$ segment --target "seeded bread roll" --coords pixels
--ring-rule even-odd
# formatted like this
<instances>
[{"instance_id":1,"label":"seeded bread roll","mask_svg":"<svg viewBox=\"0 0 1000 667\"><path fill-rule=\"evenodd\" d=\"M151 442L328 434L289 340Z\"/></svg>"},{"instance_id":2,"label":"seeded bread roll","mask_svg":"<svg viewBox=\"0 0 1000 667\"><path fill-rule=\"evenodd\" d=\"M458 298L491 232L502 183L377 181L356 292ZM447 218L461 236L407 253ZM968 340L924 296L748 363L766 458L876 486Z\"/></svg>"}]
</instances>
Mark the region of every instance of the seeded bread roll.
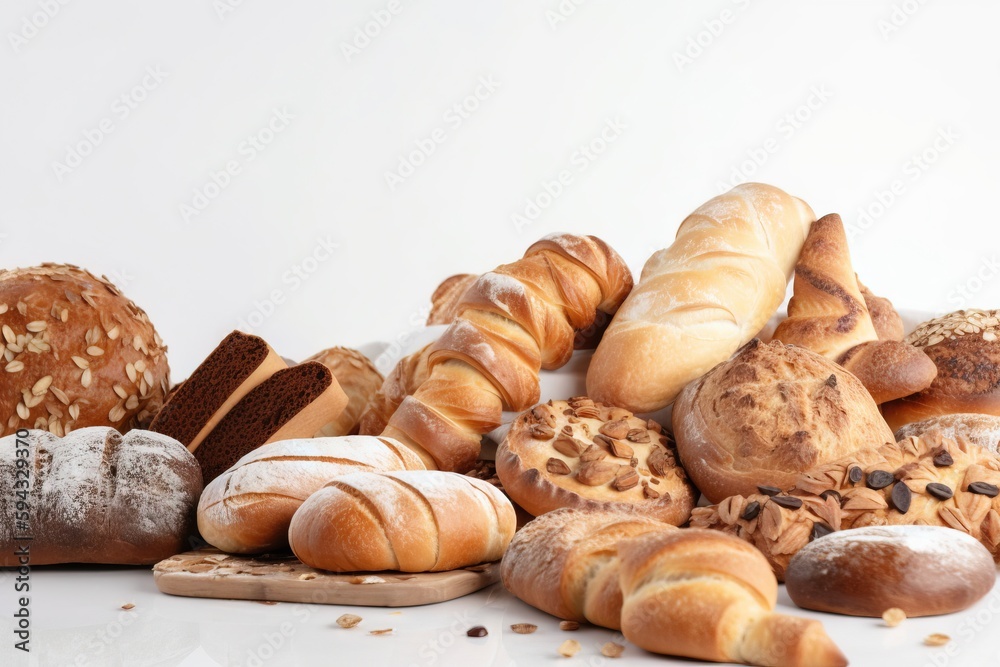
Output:
<instances>
[{"instance_id":1,"label":"seeded bread roll","mask_svg":"<svg viewBox=\"0 0 1000 667\"><path fill-rule=\"evenodd\" d=\"M884 416L893 429L898 429L907 424L940 415L958 413L980 413L1000 416L1000 310L963 310L926 322L906 338L907 342L923 350L937 366L938 374L931 386L915 395L893 401L882 406Z\"/></svg>"},{"instance_id":2,"label":"seeded bread roll","mask_svg":"<svg viewBox=\"0 0 1000 667\"><path fill-rule=\"evenodd\" d=\"M308 566L337 572L390 570L408 572L445 571L500 559L514 534L515 514L510 501L498 490L484 481L455 473L423 470L380 473L362 472L343 475L309 497L295 513L289 529L289 542L296 556Z\"/></svg>"},{"instance_id":3,"label":"seeded bread roll","mask_svg":"<svg viewBox=\"0 0 1000 667\"><path fill-rule=\"evenodd\" d=\"M759 484L788 489L799 474L865 447L875 447L895 441L871 397L859 380L836 364L807 349L774 342L765 345L756 340L685 389L674 406L673 425L680 461L697 488L712 502L718 502L730 495L753 493Z\"/></svg>"},{"instance_id":4,"label":"seeded bread roll","mask_svg":"<svg viewBox=\"0 0 1000 667\"><path fill-rule=\"evenodd\" d=\"M305 360L321 363L329 369L348 398L348 404L339 415L333 418L322 427L317 435L328 437L356 434L362 414L383 383L383 377L368 358L356 350L342 347L333 347L316 354Z\"/></svg>"},{"instance_id":5,"label":"seeded bread roll","mask_svg":"<svg viewBox=\"0 0 1000 667\"><path fill-rule=\"evenodd\" d=\"M623 539L648 533L675 530L673 527L636 512L625 512L599 508L563 508L544 514L531 521L514 536L501 564L501 578L506 589L526 603L560 619L587 622L613 629L621 628L622 596L619 581L620 564L617 555L617 544Z\"/></svg>"},{"instance_id":6,"label":"seeded bread roll","mask_svg":"<svg viewBox=\"0 0 1000 667\"><path fill-rule=\"evenodd\" d=\"M909 424L899 429L895 435L897 442L907 438L921 436L931 431L939 431L943 437L954 440L963 438L976 445L995 453L1000 454L1000 417L991 415L967 413L959 413L935 417Z\"/></svg>"},{"instance_id":7,"label":"seeded bread roll","mask_svg":"<svg viewBox=\"0 0 1000 667\"><path fill-rule=\"evenodd\" d=\"M949 614L966 609L986 595L993 588L996 578L996 566L988 550L970 535L943 527L911 525L867 527L832 533L805 546L792 557L785 577L786 589L795 604L806 609L857 616L880 617L888 608L899 608L909 617Z\"/></svg>"},{"instance_id":8,"label":"seeded bread roll","mask_svg":"<svg viewBox=\"0 0 1000 667\"><path fill-rule=\"evenodd\" d=\"M0 270L0 326L4 341L0 389L0 436L25 428L45 429L58 436L86 426L111 426L123 431L147 424L160 407L170 385L166 349L144 311L120 293L111 282L72 265L45 264L32 268Z\"/></svg>"},{"instance_id":9,"label":"seeded bread roll","mask_svg":"<svg viewBox=\"0 0 1000 667\"><path fill-rule=\"evenodd\" d=\"M31 566L65 563L152 564L184 550L194 525L194 511L202 486L200 471L194 458L177 440L149 431L133 430L124 435L109 427L91 427L76 430L62 438L45 431L32 430L0 439L0 476L6 488L0 497L0 567L18 567L17 546L29 546ZM30 541L18 539L25 536L34 537ZM27 497L17 495L23 489Z\"/></svg>"},{"instance_id":10,"label":"seeded bread roll","mask_svg":"<svg viewBox=\"0 0 1000 667\"><path fill-rule=\"evenodd\" d=\"M288 548L288 530L293 514L310 495L340 476L354 472L386 472L396 470L420 470L424 468L419 459L405 447L389 439L363 436L286 440L263 445L243 457L232 467L207 485L198 505L198 528L203 538L215 547L231 553L260 553Z\"/></svg>"},{"instance_id":11,"label":"seeded bread roll","mask_svg":"<svg viewBox=\"0 0 1000 667\"><path fill-rule=\"evenodd\" d=\"M152 421L149 429L177 439L191 451L195 451L212 430L245 395L276 372L287 367L285 361L261 338L235 331L225 338L186 380L172 391L163 407Z\"/></svg>"},{"instance_id":12,"label":"seeded bread roll","mask_svg":"<svg viewBox=\"0 0 1000 667\"><path fill-rule=\"evenodd\" d=\"M583 396L564 401L549 401L519 415L496 453L497 474L513 501L535 516L563 507L574 507L591 510L603 509L638 512L674 525L686 522L696 501L695 493L683 470L678 464L674 444L657 422L638 418L627 410L607 407Z\"/></svg>"},{"instance_id":13,"label":"seeded bread roll","mask_svg":"<svg viewBox=\"0 0 1000 667\"><path fill-rule=\"evenodd\" d=\"M328 368L317 362L307 362L277 372L253 389L230 410L194 452L201 466L205 483L210 482L232 466L243 456L260 446L269 442L314 436L330 417L339 413L347 403L347 396L339 386Z\"/></svg>"}]
</instances>

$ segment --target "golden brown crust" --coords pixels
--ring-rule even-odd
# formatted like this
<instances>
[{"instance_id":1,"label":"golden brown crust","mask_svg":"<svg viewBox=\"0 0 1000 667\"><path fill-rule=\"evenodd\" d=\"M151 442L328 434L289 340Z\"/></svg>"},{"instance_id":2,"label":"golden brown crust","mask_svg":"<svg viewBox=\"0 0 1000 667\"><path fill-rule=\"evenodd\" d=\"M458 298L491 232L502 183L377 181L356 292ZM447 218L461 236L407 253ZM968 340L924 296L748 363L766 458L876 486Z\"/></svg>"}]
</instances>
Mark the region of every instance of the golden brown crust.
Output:
<instances>
[{"instance_id":1,"label":"golden brown crust","mask_svg":"<svg viewBox=\"0 0 1000 667\"><path fill-rule=\"evenodd\" d=\"M945 438L940 431L930 431L922 436L888 444L878 449L868 448L800 475L791 493L803 503L797 508L792 501L780 501L757 494L728 498L717 505L694 509L692 516L692 526L718 528L751 542L761 550L781 579L792 555L828 528L836 530L874 525L936 525L959 529L978 539L996 559L1000 559L1000 496L992 495L1000 484L1000 456L965 441ZM758 502L759 512L746 513L746 506Z\"/></svg>"},{"instance_id":2,"label":"golden brown crust","mask_svg":"<svg viewBox=\"0 0 1000 667\"><path fill-rule=\"evenodd\" d=\"M307 359L303 363L313 361L321 363L329 369L348 397L347 407L334 419L322 427L318 435L328 437L357 434L362 414L383 383L383 378L371 361L357 350L341 347L334 347L319 352Z\"/></svg>"},{"instance_id":3,"label":"golden brown crust","mask_svg":"<svg viewBox=\"0 0 1000 667\"><path fill-rule=\"evenodd\" d=\"M507 436L496 452L497 471L506 491L516 503L535 516L563 507L591 510L603 509L640 513L674 525L686 522L696 501L693 488L677 461L675 445L659 424L635 416L627 410L607 407L586 397L577 397L566 401L549 401L521 414L512 424Z\"/></svg>"},{"instance_id":4,"label":"golden brown crust","mask_svg":"<svg viewBox=\"0 0 1000 667\"><path fill-rule=\"evenodd\" d=\"M111 426L123 431L148 424L161 405L169 387L169 371L165 347L145 312L121 294L111 282L72 265L45 264L31 268L0 270L0 323L4 344L0 388L0 436L25 428L39 428L60 436L75 429L90 426Z\"/></svg>"},{"instance_id":5,"label":"golden brown crust","mask_svg":"<svg viewBox=\"0 0 1000 667\"><path fill-rule=\"evenodd\" d=\"M590 326L599 310L613 312L632 288L631 276L623 259L598 238L561 234L548 237L530 246L522 259L481 276L465 291L460 308L461 314L430 348L428 359L429 374L413 394L401 402L383 433L413 447L429 466L461 471L470 469L478 456L480 435L500 426L501 409L524 410L539 399L539 370L556 368L567 362L572 354L575 331Z\"/></svg>"},{"instance_id":6,"label":"golden brown crust","mask_svg":"<svg viewBox=\"0 0 1000 667\"><path fill-rule=\"evenodd\" d=\"M843 667L848 662L817 621L775 613L777 583L766 561L757 550L744 542L720 533L693 528L669 532L651 533L623 541L618 546L621 561L620 580L624 601L622 609L622 632L628 640L649 651L711 661L795 667Z\"/></svg>"},{"instance_id":7,"label":"golden brown crust","mask_svg":"<svg viewBox=\"0 0 1000 667\"><path fill-rule=\"evenodd\" d=\"M460 314L459 309L464 293L476 280L478 276L474 274L458 274L446 278L435 290L431 298L432 306L426 322L428 326L450 324Z\"/></svg>"},{"instance_id":8,"label":"golden brown crust","mask_svg":"<svg viewBox=\"0 0 1000 667\"><path fill-rule=\"evenodd\" d=\"M561 619L589 622L614 629L619 628L622 602L616 546L621 539L651 532L671 531L673 527L636 512L624 512L606 509L581 510L574 508L563 508L543 515L531 521L514 536L501 564L501 578L507 590L526 603Z\"/></svg>"},{"instance_id":9,"label":"golden brown crust","mask_svg":"<svg viewBox=\"0 0 1000 667\"><path fill-rule=\"evenodd\" d=\"M924 323L905 340L923 350L936 366L939 373L929 388L914 395L883 405L883 414L893 429L898 429L907 424L943 414L964 412L1000 415L1000 311L965 310L956 312Z\"/></svg>"},{"instance_id":10,"label":"golden brown crust","mask_svg":"<svg viewBox=\"0 0 1000 667\"><path fill-rule=\"evenodd\" d=\"M908 424L896 431L895 435L897 442L909 437L920 436L935 430L940 431L943 437L955 440L963 438L974 444L1000 455L1000 417L992 415L969 413L955 413L931 418Z\"/></svg>"},{"instance_id":11,"label":"golden brown crust","mask_svg":"<svg viewBox=\"0 0 1000 667\"><path fill-rule=\"evenodd\" d=\"M902 319L889 299L874 295L858 278L858 285L872 320L875 329L880 340L887 340L902 341L905 336L904 325Z\"/></svg>"},{"instance_id":12,"label":"golden brown crust","mask_svg":"<svg viewBox=\"0 0 1000 667\"><path fill-rule=\"evenodd\" d=\"M687 387L674 405L673 428L682 464L697 488L713 503L731 495L752 493L759 484L789 488L798 474L864 447L876 446L894 441L872 398L859 380L838 365L805 348L753 341L730 359Z\"/></svg>"},{"instance_id":13,"label":"golden brown crust","mask_svg":"<svg viewBox=\"0 0 1000 667\"><path fill-rule=\"evenodd\" d=\"M829 214L814 222L810 230L795 268L794 293L788 305L788 317L779 324L772 339L808 348L830 359L836 359L853 347L861 343L879 339L877 335L852 267L845 230L839 215Z\"/></svg>"},{"instance_id":14,"label":"golden brown crust","mask_svg":"<svg viewBox=\"0 0 1000 667\"><path fill-rule=\"evenodd\" d=\"M877 340L860 344L848 350L837 362L857 377L869 392L876 403L880 404L917 393L929 387L938 373L936 365L923 351L907 343L893 340Z\"/></svg>"}]
</instances>

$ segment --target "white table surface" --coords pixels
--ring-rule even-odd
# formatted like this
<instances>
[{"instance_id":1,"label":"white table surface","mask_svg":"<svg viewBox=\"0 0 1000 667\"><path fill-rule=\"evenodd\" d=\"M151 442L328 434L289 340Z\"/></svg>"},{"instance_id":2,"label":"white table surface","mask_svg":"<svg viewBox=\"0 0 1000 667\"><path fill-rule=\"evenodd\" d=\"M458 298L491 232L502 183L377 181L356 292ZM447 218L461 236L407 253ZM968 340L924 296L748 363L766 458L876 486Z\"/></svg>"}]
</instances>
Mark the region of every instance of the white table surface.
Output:
<instances>
[{"instance_id":1,"label":"white table surface","mask_svg":"<svg viewBox=\"0 0 1000 667\"><path fill-rule=\"evenodd\" d=\"M31 576L32 651L30 658L11 649L12 623L7 596L3 597L0 665L22 666L157 667L243 667L315 665L429 667L434 666L597 665L683 665L700 664L647 653L624 641L618 633L589 626L570 633L558 630L558 620L519 602L498 584L463 598L431 606L392 609L182 598L159 593L148 568L61 568L35 569ZM888 628L878 619L853 618L802 611L794 607L781 587L778 610L818 618L854 666L903 667L987 666L1000 664L1000 589L999 585L975 607L953 615L907 620L897 628ZM600 655L600 647L609 640L626 644L623 657L614 662ZM572 659L561 658L556 650L566 638L576 638L584 648ZM946 633L954 639L949 646L932 648L921 643L931 633ZM364 619L355 629L342 629L334 622L343 613L355 613ZM535 623L539 629L532 635L516 635L508 626L522 622ZM467 638L465 630L480 624L490 631L487 638ZM0 590L9 591L13 575L6 571L0 579ZM392 635L370 636L369 630L392 628ZM128 602L136 606L127 612L119 608Z\"/></svg>"}]
</instances>

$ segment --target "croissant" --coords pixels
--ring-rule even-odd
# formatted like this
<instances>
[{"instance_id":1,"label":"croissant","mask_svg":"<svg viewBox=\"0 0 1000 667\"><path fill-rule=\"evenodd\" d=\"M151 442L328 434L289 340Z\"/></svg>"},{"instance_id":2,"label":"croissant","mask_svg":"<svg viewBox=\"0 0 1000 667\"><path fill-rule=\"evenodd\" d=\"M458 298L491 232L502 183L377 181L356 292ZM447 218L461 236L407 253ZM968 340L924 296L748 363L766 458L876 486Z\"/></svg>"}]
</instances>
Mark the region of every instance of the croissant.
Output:
<instances>
[{"instance_id":1,"label":"croissant","mask_svg":"<svg viewBox=\"0 0 1000 667\"><path fill-rule=\"evenodd\" d=\"M623 259L600 238L563 234L546 237L529 248L522 259L479 277L464 293L457 318L427 352L428 375L413 394L403 399L381 434L396 439L411 447L429 468L464 472L474 466L479 453L481 435L499 426L503 407L520 412L539 401L539 369L555 369L566 363L572 354L575 331L590 326L599 312L614 313L632 287L632 277Z\"/></svg>"}]
</instances>

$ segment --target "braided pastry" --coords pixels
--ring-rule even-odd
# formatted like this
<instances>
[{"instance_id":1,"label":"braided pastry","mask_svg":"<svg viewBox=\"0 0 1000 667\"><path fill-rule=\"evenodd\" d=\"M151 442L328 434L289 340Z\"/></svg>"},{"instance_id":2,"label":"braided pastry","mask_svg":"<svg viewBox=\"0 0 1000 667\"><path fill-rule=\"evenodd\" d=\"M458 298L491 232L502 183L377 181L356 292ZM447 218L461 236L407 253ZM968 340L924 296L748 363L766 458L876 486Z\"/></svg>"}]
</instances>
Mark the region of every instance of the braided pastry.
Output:
<instances>
[{"instance_id":1,"label":"braided pastry","mask_svg":"<svg viewBox=\"0 0 1000 667\"><path fill-rule=\"evenodd\" d=\"M717 505L693 510L691 526L720 529L754 544L768 559L780 580L792 555L809 541L830 531L876 525L937 525L958 529L978 539L998 561L1000 557L1000 457L961 438L953 440L933 431L876 449L866 449L800 475L788 496L775 489L762 488L766 493L730 497Z\"/></svg>"},{"instance_id":2,"label":"braided pastry","mask_svg":"<svg viewBox=\"0 0 1000 667\"><path fill-rule=\"evenodd\" d=\"M400 440L419 454L428 467L464 472L473 466L480 450L480 436L500 425L503 406L519 412L539 401L539 369L555 369L566 363L572 354L575 331L590 326L599 311L614 313L632 287L632 278L624 261L614 250L595 237L564 234L547 237L529 247L523 258L480 277L463 295L459 316L430 348L427 359L429 374L413 394L402 401L382 434Z\"/></svg>"}]
</instances>

